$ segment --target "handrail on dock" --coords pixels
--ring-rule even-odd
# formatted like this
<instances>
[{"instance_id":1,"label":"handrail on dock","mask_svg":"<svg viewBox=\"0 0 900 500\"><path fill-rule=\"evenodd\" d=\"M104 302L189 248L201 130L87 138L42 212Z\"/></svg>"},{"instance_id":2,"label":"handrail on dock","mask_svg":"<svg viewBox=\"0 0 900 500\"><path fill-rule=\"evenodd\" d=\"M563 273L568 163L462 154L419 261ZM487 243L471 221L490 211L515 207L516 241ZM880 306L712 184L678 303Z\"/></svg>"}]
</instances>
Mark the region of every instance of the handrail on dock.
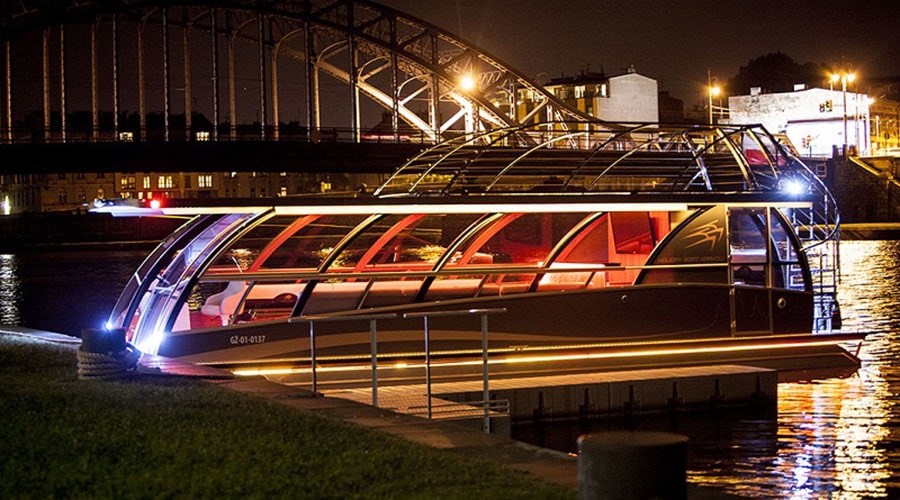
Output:
<instances>
[{"instance_id":1,"label":"handrail on dock","mask_svg":"<svg viewBox=\"0 0 900 500\"><path fill-rule=\"evenodd\" d=\"M482 349L483 379L483 400L486 402L490 399L489 390L488 345L488 315L507 312L506 308L485 308L483 309L451 310L443 311L404 313L402 317L409 319L422 318L424 323L426 385L427 416L430 420L433 415L432 411L431 372L429 342L430 338L429 317L441 317L471 315L480 315L481 319ZM490 433L490 411L489 404L484 403L484 420L483 429L486 433Z\"/></svg>"},{"instance_id":2,"label":"handrail on dock","mask_svg":"<svg viewBox=\"0 0 900 500\"><path fill-rule=\"evenodd\" d=\"M492 314L507 313L507 308L478 308L471 309L414 312L401 314L393 313L361 314L357 315L319 315L291 317L289 323L308 323L309 329L311 375L312 391L317 393L318 387L317 380L315 323L329 322L368 321L370 326L372 393L372 405L378 407L377 321L388 319L422 319L424 323L423 328L425 351L427 419L433 419L431 372L430 333L429 318L474 315L480 316L482 344L483 388L483 401L484 417L483 430L490 434L490 415L492 408L490 401L488 351L488 316Z\"/></svg>"}]
</instances>

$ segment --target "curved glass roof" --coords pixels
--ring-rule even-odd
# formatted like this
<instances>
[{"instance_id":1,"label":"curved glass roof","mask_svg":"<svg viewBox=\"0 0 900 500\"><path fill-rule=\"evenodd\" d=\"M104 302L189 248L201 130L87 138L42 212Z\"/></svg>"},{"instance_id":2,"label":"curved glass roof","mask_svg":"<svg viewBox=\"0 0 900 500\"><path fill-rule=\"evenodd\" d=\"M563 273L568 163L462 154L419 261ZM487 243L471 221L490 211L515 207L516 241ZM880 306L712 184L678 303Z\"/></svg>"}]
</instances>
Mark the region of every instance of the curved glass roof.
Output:
<instances>
[{"instance_id":1,"label":"curved glass roof","mask_svg":"<svg viewBox=\"0 0 900 500\"><path fill-rule=\"evenodd\" d=\"M673 127L656 124L641 124L613 131L604 123L547 122L531 125L506 128L455 138L425 151L405 164L374 192L376 196L443 196L485 194L507 194L621 192L673 192L686 191L731 192L764 191L774 189L780 176L788 171L801 168L790 148L760 126L689 126Z\"/></svg>"}]
</instances>

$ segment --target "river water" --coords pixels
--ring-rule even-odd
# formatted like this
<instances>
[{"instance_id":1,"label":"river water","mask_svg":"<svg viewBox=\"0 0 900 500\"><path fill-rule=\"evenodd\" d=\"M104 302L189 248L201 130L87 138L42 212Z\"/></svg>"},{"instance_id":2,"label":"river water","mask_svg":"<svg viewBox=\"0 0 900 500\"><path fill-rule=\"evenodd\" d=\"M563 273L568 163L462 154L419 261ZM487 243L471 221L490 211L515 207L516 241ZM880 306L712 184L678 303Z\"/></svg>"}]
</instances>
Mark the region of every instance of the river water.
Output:
<instances>
[{"instance_id":1,"label":"river water","mask_svg":"<svg viewBox=\"0 0 900 500\"><path fill-rule=\"evenodd\" d=\"M842 281L839 292L845 331L871 331L860 351L863 367L849 378L780 384L777 411L747 410L644 418L631 422L547 425L514 429L514 438L574 453L578 435L613 428L637 428L677 432L689 436L688 482L747 497L804 499L831 498L900 498L900 296L900 241L844 241L840 246ZM0 323L74 334L85 328L101 327L119 292L144 256L144 252L94 252L0 254Z\"/></svg>"}]
</instances>

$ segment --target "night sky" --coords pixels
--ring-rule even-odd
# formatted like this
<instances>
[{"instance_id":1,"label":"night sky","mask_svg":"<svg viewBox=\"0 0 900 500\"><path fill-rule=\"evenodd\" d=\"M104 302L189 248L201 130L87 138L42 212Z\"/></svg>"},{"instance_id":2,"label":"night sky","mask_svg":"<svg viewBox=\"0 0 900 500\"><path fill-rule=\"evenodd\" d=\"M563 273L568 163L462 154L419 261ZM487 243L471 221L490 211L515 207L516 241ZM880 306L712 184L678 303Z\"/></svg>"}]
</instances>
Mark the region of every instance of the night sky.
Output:
<instances>
[{"instance_id":1,"label":"night sky","mask_svg":"<svg viewBox=\"0 0 900 500\"><path fill-rule=\"evenodd\" d=\"M722 82L736 75L740 67L760 56L780 51L799 64L810 62L852 69L864 76L900 76L900 0L851 1L769 0L738 1L722 0L385 0L380 2L445 29L478 46L531 77L553 77L603 69L608 75L620 74L632 64L639 73L659 80L660 88L685 101L686 107L703 100L708 70Z\"/></svg>"}]
</instances>

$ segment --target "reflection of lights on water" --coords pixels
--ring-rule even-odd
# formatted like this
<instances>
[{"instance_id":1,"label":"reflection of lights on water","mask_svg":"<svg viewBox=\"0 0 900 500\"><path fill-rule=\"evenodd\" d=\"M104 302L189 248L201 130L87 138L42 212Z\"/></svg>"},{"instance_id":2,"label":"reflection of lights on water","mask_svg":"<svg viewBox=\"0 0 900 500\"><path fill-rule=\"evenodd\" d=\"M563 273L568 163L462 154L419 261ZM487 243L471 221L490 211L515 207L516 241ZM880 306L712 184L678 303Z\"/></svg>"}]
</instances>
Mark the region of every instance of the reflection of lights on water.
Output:
<instances>
[{"instance_id":1,"label":"reflection of lights on water","mask_svg":"<svg viewBox=\"0 0 900 500\"><path fill-rule=\"evenodd\" d=\"M788 498L797 499L842 498L851 499L886 498L900 486L897 477L900 456L890 451L897 448L897 429L896 386L892 392L890 381L897 378L900 371L900 308L896 292L900 285L900 241L847 241L840 243L842 280L838 288L844 331L861 331L870 332L859 354L863 364L856 374L848 378L820 380L810 383L779 383L777 434L773 437L761 429L748 436L735 432L727 454L713 452L689 472L689 481L750 498ZM774 438L771 450L761 449L758 439Z\"/></svg>"},{"instance_id":2,"label":"reflection of lights on water","mask_svg":"<svg viewBox=\"0 0 900 500\"><path fill-rule=\"evenodd\" d=\"M892 466L882 444L890 438L891 401L893 397L885 377L885 372L899 369L889 358L896 349L894 337L900 324L894 292L900 273L898 258L900 242L850 241L841 243L843 277L838 296L844 318L844 329L848 331L880 331L864 341L860 355L863 364L857 374L849 378L823 380L808 384L779 384L779 461L775 473L789 474L797 480L790 490L794 499L837 495L841 498L868 498L872 496L885 496L892 477ZM798 480L811 465L803 487Z\"/></svg>"},{"instance_id":3,"label":"reflection of lights on water","mask_svg":"<svg viewBox=\"0 0 900 500\"><path fill-rule=\"evenodd\" d=\"M830 379L808 384L780 384L779 389L779 453L780 461L773 472L784 477L792 477L796 480L790 491L802 488L808 492L822 493L841 492L845 498L864 498L877 493L884 493L886 480L890 478L891 471L885 454L875 446L889 436L887 425L890 411L882 395L878 395L877 384L858 375L847 379Z\"/></svg>"},{"instance_id":4,"label":"reflection of lights on water","mask_svg":"<svg viewBox=\"0 0 900 500\"><path fill-rule=\"evenodd\" d=\"M19 306L21 299L21 285L18 274L18 261L15 255L7 254L0 254L0 324L14 325L18 325L21 320Z\"/></svg>"}]
</instances>

